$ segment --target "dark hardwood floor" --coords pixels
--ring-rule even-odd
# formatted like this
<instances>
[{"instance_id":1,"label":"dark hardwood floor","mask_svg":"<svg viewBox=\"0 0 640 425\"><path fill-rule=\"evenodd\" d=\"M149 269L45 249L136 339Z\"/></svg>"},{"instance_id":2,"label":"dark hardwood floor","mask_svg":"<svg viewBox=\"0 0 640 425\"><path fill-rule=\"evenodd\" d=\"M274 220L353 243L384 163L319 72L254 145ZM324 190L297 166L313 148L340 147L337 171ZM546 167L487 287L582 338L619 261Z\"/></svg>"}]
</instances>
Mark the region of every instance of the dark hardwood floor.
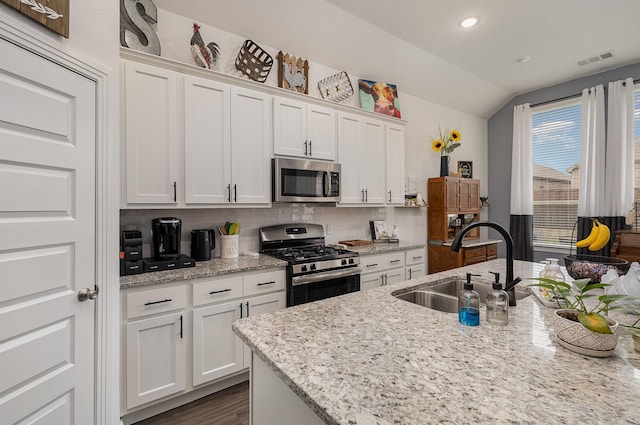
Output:
<instances>
[{"instance_id":1,"label":"dark hardwood floor","mask_svg":"<svg viewBox=\"0 0 640 425\"><path fill-rule=\"evenodd\" d=\"M249 425L249 385L247 381L190 403L139 422L133 425Z\"/></svg>"}]
</instances>

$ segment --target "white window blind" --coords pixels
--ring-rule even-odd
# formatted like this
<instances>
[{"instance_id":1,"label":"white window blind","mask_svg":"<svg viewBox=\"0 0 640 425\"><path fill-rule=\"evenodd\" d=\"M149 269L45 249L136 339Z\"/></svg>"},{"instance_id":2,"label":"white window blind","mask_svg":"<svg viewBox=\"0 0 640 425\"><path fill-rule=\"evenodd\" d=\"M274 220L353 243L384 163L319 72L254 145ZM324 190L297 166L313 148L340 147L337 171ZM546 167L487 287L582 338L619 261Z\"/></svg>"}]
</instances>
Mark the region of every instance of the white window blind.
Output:
<instances>
[{"instance_id":1,"label":"white window blind","mask_svg":"<svg viewBox=\"0 0 640 425\"><path fill-rule=\"evenodd\" d=\"M533 226L533 238L534 244L570 246L572 237L572 230L577 218L579 177L581 118L580 97L553 103L534 108L532 114L533 152L533 195L534 203Z\"/></svg>"}]
</instances>

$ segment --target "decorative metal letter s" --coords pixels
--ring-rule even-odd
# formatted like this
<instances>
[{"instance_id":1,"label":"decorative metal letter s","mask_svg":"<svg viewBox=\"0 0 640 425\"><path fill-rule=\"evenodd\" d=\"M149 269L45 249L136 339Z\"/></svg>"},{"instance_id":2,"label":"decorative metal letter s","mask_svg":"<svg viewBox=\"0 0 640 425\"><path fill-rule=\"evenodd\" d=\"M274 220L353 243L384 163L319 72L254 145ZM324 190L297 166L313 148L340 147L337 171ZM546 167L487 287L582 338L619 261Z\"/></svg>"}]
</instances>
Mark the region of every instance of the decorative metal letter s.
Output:
<instances>
[{"instance_id":1,"label":"decorative metal letter s","mask_svg":"<svg viewBox=\"0 0 640 425\"><path fill-rule=\"evenodd\" d=\"M120 29L120 41L122 46L160 56L160 43L158 37L149 23L157 23L157 9L152 0L120 0L120 10L121 14Z\"/></svg>"}]
</instances>

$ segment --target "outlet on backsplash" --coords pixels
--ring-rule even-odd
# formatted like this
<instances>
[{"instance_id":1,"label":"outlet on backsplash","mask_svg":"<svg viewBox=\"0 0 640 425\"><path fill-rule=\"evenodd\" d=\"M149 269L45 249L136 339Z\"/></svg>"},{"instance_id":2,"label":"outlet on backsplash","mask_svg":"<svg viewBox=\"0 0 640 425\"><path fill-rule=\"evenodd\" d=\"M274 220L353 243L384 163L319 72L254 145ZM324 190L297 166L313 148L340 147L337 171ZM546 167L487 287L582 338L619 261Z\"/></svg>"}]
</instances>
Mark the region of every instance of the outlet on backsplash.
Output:
<instances>
[{"instance_id":1,"label":"outlet on backsplash","mask_svg":"<svg viewBox=\"0 0 640 425\"><path fill-rule=\"evenodd\" d=\"M325 235L331 235L332 233L332 232L331 228L330 223L326 223L325 226Z\"/></svg>"}]
</instances>

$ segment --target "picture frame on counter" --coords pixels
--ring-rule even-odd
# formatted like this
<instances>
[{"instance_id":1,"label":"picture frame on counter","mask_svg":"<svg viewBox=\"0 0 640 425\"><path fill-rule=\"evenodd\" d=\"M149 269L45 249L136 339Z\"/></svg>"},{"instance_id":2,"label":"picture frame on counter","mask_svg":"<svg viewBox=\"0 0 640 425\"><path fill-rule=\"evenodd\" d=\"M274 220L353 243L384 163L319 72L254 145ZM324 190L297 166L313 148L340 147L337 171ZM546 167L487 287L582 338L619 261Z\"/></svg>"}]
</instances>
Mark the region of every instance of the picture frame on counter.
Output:
<instances>
[{"instance_id":1,"label":"picture frame on counter","mask_svg":"<svg viewBox=\"0 0 640 425\"><path fill-rule=\"evenodd\" d=\"M469 179L473 177L473 165L472 161L458 161L458 172L460 177L463 178L469 178Z\"/></svg>"}]
</instances>

